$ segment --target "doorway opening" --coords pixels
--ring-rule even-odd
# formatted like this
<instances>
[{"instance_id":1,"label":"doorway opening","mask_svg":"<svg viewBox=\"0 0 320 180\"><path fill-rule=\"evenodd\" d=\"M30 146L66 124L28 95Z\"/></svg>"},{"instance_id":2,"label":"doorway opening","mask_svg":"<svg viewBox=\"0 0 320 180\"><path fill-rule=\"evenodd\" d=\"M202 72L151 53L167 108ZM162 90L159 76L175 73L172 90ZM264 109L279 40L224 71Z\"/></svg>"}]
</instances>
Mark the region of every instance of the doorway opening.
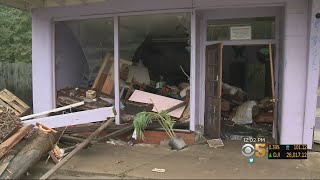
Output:
<instances>
[{"instance_id":1,"label":"doorway opening","mask_svg":"<svg viewBox=\"0 0 320 180\"><path fill-rule=\"evenodd\" d=\"M206 70L205 81L206 85L205 110L205 121L204 125L205 135L211 138L220 138L234 140L243 140L243 138L255 138L260 137L264 138L269 142L273 142L272 133L274 124L277 124L276 105L275 82L279 80L275 78L274 72L275 66L275 46L274 42L275 36L275 21L274 17L269 17L265 18L251 18L243 19L209 20L207 23L207 39L206 54Z\"/></svg>"}]
</instances>

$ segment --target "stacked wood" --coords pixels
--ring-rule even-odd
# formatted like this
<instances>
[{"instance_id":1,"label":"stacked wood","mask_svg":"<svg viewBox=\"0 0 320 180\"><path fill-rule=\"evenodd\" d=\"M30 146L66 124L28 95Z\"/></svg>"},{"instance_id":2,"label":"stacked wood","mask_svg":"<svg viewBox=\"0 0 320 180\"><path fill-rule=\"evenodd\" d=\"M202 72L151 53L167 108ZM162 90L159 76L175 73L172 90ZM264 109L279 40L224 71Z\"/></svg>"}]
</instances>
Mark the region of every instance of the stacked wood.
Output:
<instances>
[{"instance_id":1,"label":"stacked wood","mask_svg":"<svg viewBox=\"0 0 320 180\"><path fill-rule=\"evenodd\" d=\"M18 116L21 116L27 113L30 109L30 107L17 97L8 90L6 89L5 89L0 92L0 105L1 105L8 108Z\"/></svg>"},{"instance_id":2,"label":"stacked wood","mask_svg":"<svg viewBox=\"0 0 320 180\"><path fill-rule=\"evenodd\" d=\"M52 133L46 134L40 131L36 131L35 136L36 137L28 139L26 145L22 147L22 149L12 158L5 171L1 174L0 179L18 179L22 177L28 170L30 168L33 166L41 159L42 155L43 155L49 152L57 141L59 136L59 132L54 134Z\"/></svg>"}]
</instances>

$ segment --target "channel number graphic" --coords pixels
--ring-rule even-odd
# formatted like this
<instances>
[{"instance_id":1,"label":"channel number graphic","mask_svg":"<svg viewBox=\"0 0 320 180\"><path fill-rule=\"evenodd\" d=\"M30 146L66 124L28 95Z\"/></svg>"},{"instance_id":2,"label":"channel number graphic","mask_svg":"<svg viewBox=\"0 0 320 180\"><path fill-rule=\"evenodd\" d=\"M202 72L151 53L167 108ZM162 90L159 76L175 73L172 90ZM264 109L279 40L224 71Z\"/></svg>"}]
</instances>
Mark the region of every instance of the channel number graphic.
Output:
<instances>
[{"instance_id":1,"label":"channel number graphic","mask_svg":"<svg viewBox=\"0 0 320 180\"><path fill-rule=\"evenodd\" d=\"M251 144L247 144L243 145L242 150L242 154L247 157L249 157L255 155L257 157L264 157L266 154L266 144L262 143L260 144L255 144L255 146L254 146Z\"/></svg>"}]
</instances>

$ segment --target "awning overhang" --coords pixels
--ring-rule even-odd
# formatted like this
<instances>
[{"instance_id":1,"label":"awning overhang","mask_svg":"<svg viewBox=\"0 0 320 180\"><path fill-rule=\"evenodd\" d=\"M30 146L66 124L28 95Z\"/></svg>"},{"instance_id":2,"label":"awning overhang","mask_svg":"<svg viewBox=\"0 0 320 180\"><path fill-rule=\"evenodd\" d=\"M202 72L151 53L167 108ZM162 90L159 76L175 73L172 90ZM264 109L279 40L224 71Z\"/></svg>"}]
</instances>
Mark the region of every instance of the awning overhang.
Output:
<instances>
[{"instance_id":1,"label":"awning overhang","mask_svg":"<svg viewBox=\"0 0 320 180\"><path fill-rule=\"evenodd\" d=\"M83 4L88 4L107 1L109 0L0 0L0 4L24 10L28 10L38 8L47 8L52 7L67 6L71 6Z\"/></svg>"}]
</instances>

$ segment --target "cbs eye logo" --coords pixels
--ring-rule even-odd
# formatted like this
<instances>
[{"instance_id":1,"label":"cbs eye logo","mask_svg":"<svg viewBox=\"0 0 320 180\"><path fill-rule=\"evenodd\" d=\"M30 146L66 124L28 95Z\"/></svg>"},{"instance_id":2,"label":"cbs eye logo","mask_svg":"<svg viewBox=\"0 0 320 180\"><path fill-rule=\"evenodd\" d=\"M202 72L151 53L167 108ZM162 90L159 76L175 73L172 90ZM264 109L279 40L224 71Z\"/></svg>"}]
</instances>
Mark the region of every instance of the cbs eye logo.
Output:
<instances>
[{"instance_id":1,"label":"cbs eye logo","mask_svg":"<svg viewBox=\"0 0 320 180\"><path fill-rule=\"evenodd\" d=\"M242 146L242 154L247 157L253 156L255 153L255 156L260 157L264 157L266 154L266 144L255 144L255 148L252 144L246 144Z\"/></svg>"}]
</instances>

